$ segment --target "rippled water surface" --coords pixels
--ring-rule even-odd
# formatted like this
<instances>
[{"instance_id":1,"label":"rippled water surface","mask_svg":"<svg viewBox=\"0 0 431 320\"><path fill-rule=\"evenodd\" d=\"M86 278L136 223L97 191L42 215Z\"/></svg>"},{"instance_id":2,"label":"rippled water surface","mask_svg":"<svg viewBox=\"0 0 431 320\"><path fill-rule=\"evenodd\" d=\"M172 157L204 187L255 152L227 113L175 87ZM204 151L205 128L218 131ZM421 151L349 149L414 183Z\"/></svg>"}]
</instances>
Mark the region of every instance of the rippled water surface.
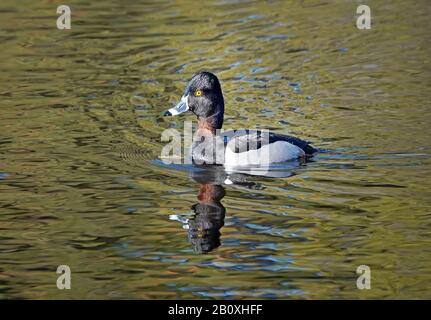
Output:
<instances>
[{"instance_id":1,"label":"rippled water surface","mask_svg":"<svg viewBox=\"0 0 431 320\"><path fill-rule=\"evenodd\" d=\"M431 298L431 158L430 5L428 1L367 1L372 11L372 30L358 30L355 25L356 1L160 1L66 1L72 10L72 30L56 30L58 1L0 1L0 298L50 299L199 298L230 299L265 298L301 299L362 298ZM198 170L190 166L166 166L158 159L162 148L161 133L165 128L183 129L183 121L194 117L162 118L162 112L179 100L187 80L200 69L214 71L221 80L226 102L225 128L266 128L308 139L322 151L309 162L276 169L284 173L277 178L236 174L227 185L223 170ZM56 288L57 265L68 264L72 271L72 289L60 291ZM356 289L356 267L368 264L372 273L372 290Z\"/></svg>"}]
</instances>

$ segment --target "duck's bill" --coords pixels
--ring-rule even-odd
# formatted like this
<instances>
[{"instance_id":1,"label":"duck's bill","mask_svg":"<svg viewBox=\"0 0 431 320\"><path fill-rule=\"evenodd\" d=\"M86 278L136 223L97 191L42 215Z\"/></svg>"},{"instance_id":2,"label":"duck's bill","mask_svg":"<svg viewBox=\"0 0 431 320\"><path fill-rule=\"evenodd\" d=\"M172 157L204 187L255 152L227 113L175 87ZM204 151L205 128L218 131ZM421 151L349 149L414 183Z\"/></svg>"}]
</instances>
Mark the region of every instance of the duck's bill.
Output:
<instances>
[{"instance_id":1,"label":"duck's bill","mask_svg":"<svg viewBox=\"0 0 431 320\"><path fill-rule=\"evenodd\" d=\"M175 116L179 114L183 113L189 110L188 104L187 101L187 96L183 96L181 100L177 105L172 108L168 110L164 113L164 116Z\"/></svg>"}]
</instances>

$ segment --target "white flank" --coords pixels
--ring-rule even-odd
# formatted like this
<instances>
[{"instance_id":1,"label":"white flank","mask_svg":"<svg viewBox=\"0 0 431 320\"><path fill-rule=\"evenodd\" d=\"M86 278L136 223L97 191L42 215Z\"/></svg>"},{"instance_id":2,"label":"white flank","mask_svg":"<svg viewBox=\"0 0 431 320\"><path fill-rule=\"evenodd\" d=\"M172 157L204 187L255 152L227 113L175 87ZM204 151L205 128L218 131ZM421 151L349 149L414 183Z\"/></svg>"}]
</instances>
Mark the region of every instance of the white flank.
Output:
<instances>
[{"instance_id":1,"label":"white flank","mask_svg":"<svg viewBox=\"0 0 431 320\"><path fill-rule=\"evenodd\" d=\"M285 141L276 141L276 142L266 145L260 148L259 149L236 153L232 151L229 147L226 148L225 157L225 166L231 167L238 166L263 165L267 165L271 163L282 162L294 159L296 159L305 155L304 151L298 147Z\"/></svg>"}]
</instances>

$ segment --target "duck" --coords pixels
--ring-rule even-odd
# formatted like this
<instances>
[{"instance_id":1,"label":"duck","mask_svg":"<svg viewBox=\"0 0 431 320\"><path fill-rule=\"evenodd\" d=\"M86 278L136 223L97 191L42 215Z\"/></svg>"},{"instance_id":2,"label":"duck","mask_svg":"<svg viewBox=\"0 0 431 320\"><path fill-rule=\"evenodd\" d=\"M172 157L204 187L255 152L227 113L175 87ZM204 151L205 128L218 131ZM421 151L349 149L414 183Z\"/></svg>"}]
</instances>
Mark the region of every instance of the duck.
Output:
<instances>
[{"instance_id":1,"label":"duck","mask_svg":"<svg viewBox=\"0 0 431 320\"><path fill-rule=\"evenodd\" d=\"M268 130L246 129L225 131L222 129L224 118L225 104L220 81L216 75L207 71L203 71L194 75L188 83L180 100L176 105L164 112L163 116L176 116L188 112L193 113L197 118L197 128L190 151L190 156L194 164L203 165L223 165L227 167L267 166L272 164L297 159L306 159L318 152L309 142L293 136L275 133Z\"/></svg>"}]
</instances>

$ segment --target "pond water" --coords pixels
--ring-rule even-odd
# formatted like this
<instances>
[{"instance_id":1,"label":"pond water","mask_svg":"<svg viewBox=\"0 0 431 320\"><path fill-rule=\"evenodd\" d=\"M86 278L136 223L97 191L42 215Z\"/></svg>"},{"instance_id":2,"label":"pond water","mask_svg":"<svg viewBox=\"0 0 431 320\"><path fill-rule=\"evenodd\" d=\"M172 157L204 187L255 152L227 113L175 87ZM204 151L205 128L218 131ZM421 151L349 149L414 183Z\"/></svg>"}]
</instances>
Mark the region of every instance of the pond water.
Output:
<instances>
[{"instance_id":1,"label":"pond water","mask_svg":"<svg viewBox=\"0 0 431 320\"><path fill-rule=\"evenodd\" d=\"M372 15L372 30L356 29L356 1L183 1L67 1L1 1L0 8L0 257L0 298L30 299L143 299L200 298L223 299L277 298L288 299L431 298L431 143L430 3L426 1L368 1ZM265 128L307 139L322 151L307 163L282 168L281 178L235 174L230 184L225 184L224 170L200 170L188 165L167 166L158 159L162 148L161 133L168 128L183 129L183 120L195 120L191 114L165 119L162 112L178 101L190 76L201 70L213 71L221 79L226 104L224 128ZM57 30L57 5L68 4L72 11L72 30ZM72 270L72 290L58 290L56 268L67 264ZM356 289L356 268L362 264L371 267L371 290Z\"/></svg>"}]
</instances>

